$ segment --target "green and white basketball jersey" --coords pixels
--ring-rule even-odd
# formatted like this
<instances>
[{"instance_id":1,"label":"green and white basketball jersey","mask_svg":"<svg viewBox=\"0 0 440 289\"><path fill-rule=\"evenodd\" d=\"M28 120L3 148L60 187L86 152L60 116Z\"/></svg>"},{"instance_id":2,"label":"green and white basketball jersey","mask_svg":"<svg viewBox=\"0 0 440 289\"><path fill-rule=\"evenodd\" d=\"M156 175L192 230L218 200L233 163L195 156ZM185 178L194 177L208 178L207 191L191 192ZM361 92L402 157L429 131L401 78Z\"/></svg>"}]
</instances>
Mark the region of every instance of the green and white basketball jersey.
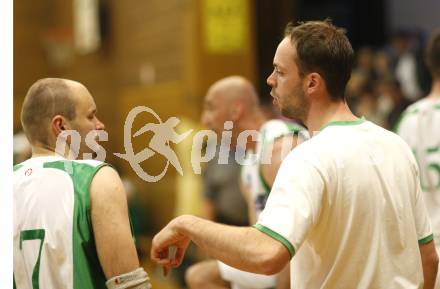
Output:
<instances>
[{"instance_id":1,"label":"green and white basketball jersey","mask_svg":"<svg viewBox=\"0 0 440 289\"><path fill-rule=\"evenodd\" d=\"M432 222L436 245L439 251L440 245L440 152L440 99L431 99L425 98L415 103L406 109L395 131L409 144L417 160L420 170L420 180L425 200Z\"/></svg>"},{"instance_id":2,"label":"green and white basketball jersey","mask_svg":"<svg viewBox=\"0 0 440 289\"><path fill-rule=\"evenodd\" d=\"M305 128L293 122L285 121L277 119L273 119L264 123L260 129L255 150L255 152L251 150L247 151L245 162L241 169L241 184L250 192L255 205L257 219L264 208L271 189L264 179L261 172L262 154L269 146L271 146L276 139L288 135L293 135L298 134L300 139L300 143L308 139L308 134Z\"/></svg>"},{"instance_id":3,"label":"green and white basketball jersey","mask_svg":"<svg viewBox=\"0 0 440 289\"><path fill-rule=\"evenodd\" d=\"M59 157L50 156L32 158L14 167L13 194L13 257L14 284L17 289L58 288L84 289L105 288L105 277L100 265L96 251L92 228L90 210L90 194L89 190L92 179L98 170L108 164L92 160L71 161Z\"/></svg>"}]
</instances>

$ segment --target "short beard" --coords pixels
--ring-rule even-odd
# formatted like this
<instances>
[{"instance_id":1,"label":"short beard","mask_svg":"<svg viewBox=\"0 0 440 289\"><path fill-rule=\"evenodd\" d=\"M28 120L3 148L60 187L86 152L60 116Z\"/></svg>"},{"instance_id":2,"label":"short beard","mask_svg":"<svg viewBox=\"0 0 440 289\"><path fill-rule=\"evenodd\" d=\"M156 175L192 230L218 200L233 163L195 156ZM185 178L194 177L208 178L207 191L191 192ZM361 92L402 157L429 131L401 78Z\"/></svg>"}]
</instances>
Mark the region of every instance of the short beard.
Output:
<instances>
[{"instance_id":1,"label":"short beard","mask_svg":"<svg viewBox=\"0 0 440 289\"><path fill-rule=\"evenodd\" d=\"M293 104L291 100L291 104L287 106L283 106L281 107L281 111L282 115L286 117L294 120L301 123L305 123L307 116L309 110L310 104L306 97L304 92L299 87L296 97L297 98ZM292 96L292 98L294 97L296 96Z\"/></svg>"}]
</instances>

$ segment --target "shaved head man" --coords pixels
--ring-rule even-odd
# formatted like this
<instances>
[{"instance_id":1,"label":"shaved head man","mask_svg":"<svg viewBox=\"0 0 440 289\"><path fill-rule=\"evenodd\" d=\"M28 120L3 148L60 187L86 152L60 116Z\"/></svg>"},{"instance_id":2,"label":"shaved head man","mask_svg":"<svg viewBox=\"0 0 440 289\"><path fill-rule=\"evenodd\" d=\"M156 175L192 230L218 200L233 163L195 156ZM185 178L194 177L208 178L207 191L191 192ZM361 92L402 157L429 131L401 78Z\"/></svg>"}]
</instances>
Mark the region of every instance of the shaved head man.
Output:
<instances>
[{"instance_id":1,"label":"shaved head man","mask_svg":"<svg viewBox=\"0 0 440 289\"><path fill-rule=\"evenodd\" d=\"M38 154L47 150L54 150L57 139L64 130L73 130L78 132L81 137L81 145L78 153L90 152L90 150L85 144L84 139L89 132L103 130L105 125L96 117L97 108L93 98L85 86L78 82L65 79L48 78L39 80L31 86L25 98L22 109L21 115L21 119L24 131L34 149L34 154Z\"/></svg>"},{"instance_id":2,"label":"shaved head man","mask_svg":"<svg viewBox=\"0 0 440 289\"><path fill-rule=\"evenodd\" d=\"M261 110L257 93L250 81L240 76L231 76L219 80L210 87L205 97L204 108L201 119L203 124L217 133L220 138L228 120L233 123L231 146L245 145L242 149L247 149L246 164L241 167L240 185L243 196L247 203L250 224L254 224L264 207L280 164L285 155L282 154L283 142L290 144L285 153L292 149L296 144L299 131L303 128L293 123L276 119L268 120ZM266 276L242 271L215 260L211 260L198 263L191 267L186 273L187 285L192 289L219 288L248 289L259 289L272 288L285 282L285 275L282 282L277 282L278 275ZM245 142L245 144L237 144L238 135L245 131L252 131L259 132L257 139ZM224 186L228 184L219 184L210 190L218 190L218 186ZM269 159L269 163L264 163L262 159ZM256 157L256 161L251 161L252 155ZM229 183L233 182L233 179L225 181ZM267 154L271 154L270 158L266 158ZM276 288L283 288L287 286L279 286ZM217 166L226 166L221 163ZM235 205L230 203L229 207Z\"/></svg>"},{"instance_id":3,"label":"shaved head man","mask_svg":"<svg viewBox=\"0 0 440 289\"><path fill-rule=\"evenodd\" d=\"M93 98L87 89L80 83L65 79L48 78L39 80L30 87L23 104L21 118L24 131L32 146L32 158L14 166L13 196L14 202L13 212L14 216L13 234L14 262L14 288L107 288L141 288L146 289L150 287L147 273L140 266L129 223L126 195L118 173L106 163L94 160L71 160L70 141L64 132L75 131L81 138L81 145L75 153L91 152L84 140L87 135L104 129L104 125L96 116L96 106ZM67 150L56 150L58 138L66 138Z\"/></svg>"},{"instance_id":4,"label":"shaved head man","mask_svg":"<svg viewBox=\"0 0 440 289\"><path fill-rule=\"evenodd\" d=\"M265 117L260 110L258 96L252 84L246 79L240 76L230 76L217 81L209 89L205 98L204 104L204 108L201 119L203 124L216 132L220 136L224 128L224 123L231 120L234 124L232 141L236 140L239 133L244 130L249 129L254 129L258 130L265 121Z\"/></svg>"}]
</instances>

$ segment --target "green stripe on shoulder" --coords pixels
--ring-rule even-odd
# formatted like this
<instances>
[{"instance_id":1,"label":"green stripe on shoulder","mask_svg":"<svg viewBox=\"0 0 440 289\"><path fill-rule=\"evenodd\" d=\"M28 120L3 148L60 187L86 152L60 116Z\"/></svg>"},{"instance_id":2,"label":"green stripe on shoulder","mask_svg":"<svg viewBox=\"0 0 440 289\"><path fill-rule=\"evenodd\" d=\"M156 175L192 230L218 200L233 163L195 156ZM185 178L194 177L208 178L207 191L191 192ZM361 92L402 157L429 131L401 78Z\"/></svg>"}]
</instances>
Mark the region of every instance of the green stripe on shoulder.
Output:
<instances>
[{"instance_id":1,"label":"green stripe on shoulder","mask_svg":"<svg viewBox=\"0 0 440 289\"><path fill-rule=\"evenodd\" d=\"M412 109L408 109L403 112L400 116L396 124L393 129L393 132L398 133L401 124L403 120L407 118L407 117L418 113L419 111L419 109L418 108L414 108Z\"/></svg>"},{"instance_id":2,"label":"green stripe on shoulder","mask_svg":"<svg viewBox=\"0 0 440 289\"><path fill-rule=\"evenodd\" d=\"M260 224L255 224L253 227L266 234L276 240L282 243L287 249L288 250L291 257L292 258L295 254L295 250L292 244L285 238L281 235L274 231Z\"/></svg>"},{"instance_id":3,"label":"green stripe on shoulder","mask_svg":"<svg viewBox=\"0 0 440 289\"><path fill-rule=\"evenodd\" d=\"M261 165L259 167L259 178L261 182L261 183L265 190L265 194L268 195L269 195L271 190L271 186L268 184L264 178Z\"/></svg>"},{"instance_id":4,"label":"green stripe on shoulder","mask_svg":"<svg viewBox=\"0 0 440 289\"><path fill-rule=\"evenodd\" d=\"M420 112L420 111L419 107L410 106L402 113L398 121L393 130L394 132L398 133L399 128L402 121L409 116L414 115ZM438 103L433 106L434 108L435 109L439 109L440 111L440 103Z\"/></svg>"},{"instance_id":5,"label":"green stripe on shoulder","mask_svg":"<svg viewBox=\"0 0 440 289\"><path fill-rule=\"evenodd\" d=\"M61 170L68 173L70 175L74 174L73 173L73 162L71 161L63 161L65 160L61 161L46 162L43 164L43 168L53 168Z\"/></svg>"},{"instance_id":6,"label":"green stripe on shoulder","mask_svg":"<svg viewBox=\"0 0 440 289\"><path fill-rule=\"evenodd\" d=\"M110 166L109 164L105 163L101 163L98 165L94 166L90 164L86 163L82 163L69 160L58 160L60 161L46 162L43 165L44 168L53 168L61 170L67 173L72 176L75 170L76 176L74 177L81 179L82 179L82 174L86 174L87 175L92 174L94 175L98 170L104 166Z\"/></svg>"},{"instance_id":7,"label":"green stripe on shoulder","mask_svg":"<svg viewBox=\"0 0 440 289\"><path fill-rule=\"evenodd\" d=\"M290 130L288 131L295 134L297 133L304 129L298 125L297 125L293 123L286 123L287 127Z\"/></svg>"},{"instance_id":8,"label":"green stripe on shoulder","mask_svg":"<svg viewBox=\"0 0 440 289\"><path fill-rule=\"evenodd\" d=\"M421 245L426 244L433 240L433 234L431 234L419 240L418 241L419 244Z\"/></svg>"},{"instance_id":9,"label":"green stripe on shoulder","mask_svg":"<svg viewBox=\"0 0 440 289\"><path fill-rule=\"evenodd\" d=\"M22 167L24 166L22 164L18 164L13 166L13 170L14 172L18 170Z\"/></svg>"}]
</instances>

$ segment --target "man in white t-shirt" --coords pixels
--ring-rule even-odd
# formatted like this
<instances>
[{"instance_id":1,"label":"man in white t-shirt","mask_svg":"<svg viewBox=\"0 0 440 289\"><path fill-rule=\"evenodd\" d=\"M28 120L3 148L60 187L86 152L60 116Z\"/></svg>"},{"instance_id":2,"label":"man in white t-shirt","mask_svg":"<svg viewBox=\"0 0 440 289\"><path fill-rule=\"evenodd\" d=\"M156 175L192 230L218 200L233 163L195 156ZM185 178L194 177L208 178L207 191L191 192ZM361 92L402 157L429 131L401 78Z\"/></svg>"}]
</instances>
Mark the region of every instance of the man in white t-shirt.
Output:
<instances>
[{"instance_id":1,"label":"man in white t-shirt","mask_svg":"<svg viewBox=\"0 0 440 289\"><path fill-rule=\"evenodd\" d=\"M396 128L396 132L406 141L411 148L418 162L420 169L420 178L422 190L432 224L435 242L438 254L440 251L440 148L440 30L431 37L427 51L427 63L431 71L433 78L433 82L431 91L429 95L423 99L418 101L406 109L401 118L401 120ZM439 278L437 278L436 288L440 288Z\"/></svg>"},{"instance_id":2,"label":"man in white t-shirt","mask_svg":"<svg viewBox=\"0 0 440 289\"><path fill-rule=\"evenodd\" d=\"M344 94L346 84L350 76L353 63L353 50L344 32L327 21L311 21L295 26L289 24L274 56L274 70L268 79L274 101L285 116L294 118L304 123L313 137L290 152L280 167L265 208L254 227L242 228L221 225L188 215L176 218L154 237L151 254L153 260L165 267L174 267L180 264L188 245L191 240L210 255L228 264L241 269L264 274L273 274L282 269L291 258L291 287L297 289L358 288L433 288L438 262L431 228L418 180L418 168L410 149L400 137L352 114L345 101ZM172 244L178 248L175 260L167 260L164 253Z\"/></svg>"},{"instance_id":3,"label":"man in white t-shirt","mask_svg":"<svg viewBox=\"0 0 440 289\"><path fill-rule=\"evenodd\" d=\"M247 202L250 224L254 224L264 207L276 174L282 159L289 150L296 145L300 131L304 132L304 128L291 121L284 121L277 119L268 120L261 110L257 93L249 80L239 76L231 76L219 80L210 87L206 96L201 120L204 125L216 132L219 137L221 136L226 122L231 121L233 125L230 149L237 152L247 150L246 156L235 155L235 159L242 163L242 168L240 185L244 198ZM219 288L246 289L261 289L278 287L282 288L281 282L277 282L277 275L266 276L242 271L215 260L207 260L191 266L186 273L187 286L192 289L203 289L212 286ZM251 130L259 133L256 141L247 141L240 145L245 147L237 147L237 138L240 133ZM262 159L266 156L271 152L271 156L264 164ZM286 144L285 153L281 152L284 140ZM282 277L288 276L288 271Z\"/></svg>"}]
</instances>

